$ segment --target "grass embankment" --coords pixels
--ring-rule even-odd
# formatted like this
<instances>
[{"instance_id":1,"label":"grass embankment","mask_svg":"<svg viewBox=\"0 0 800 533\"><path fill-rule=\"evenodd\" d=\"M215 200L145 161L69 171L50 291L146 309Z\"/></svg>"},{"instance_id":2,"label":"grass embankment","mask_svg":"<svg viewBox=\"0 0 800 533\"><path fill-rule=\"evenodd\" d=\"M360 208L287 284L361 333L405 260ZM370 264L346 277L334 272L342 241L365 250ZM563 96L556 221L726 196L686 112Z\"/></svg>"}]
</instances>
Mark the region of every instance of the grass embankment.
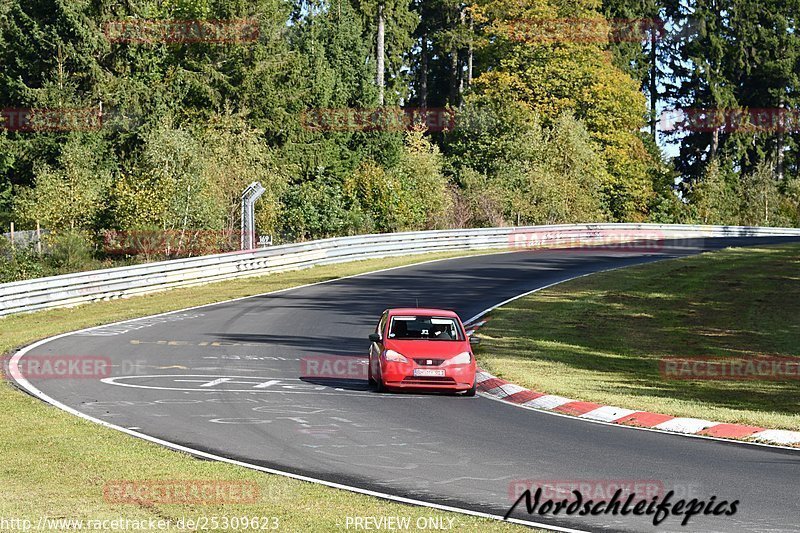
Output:
<instances>
[{"instance_id":1,"label":"grass embankment","mask_svg":"<svg viewBox=\"0 0 800 533\"><path fill-rule=\"evenodd\" d=\"M800 355L800 244L769 247L732 249L602 273L567 282L510 303L492 313L492 318L480 331L486 339L478 359L485 369L510 381L538 391L598 403L688 417L782 429L800 430L800 379L780 381L752 380L741 381L664 379L659 369L659 358L673 356L722 356L753 357L760 355L796 357Z\"/></svg>"},{"instance_id":2,"label":"grass embankment","mask_svg":"<svg viewBox=\"0 0 800 533\"><path fill-rule=\"evenodd\" d=\"M455 530L508 531L522 528L501 522L400 504L220 463L199 460L79 419L17 391L6 381L0 387L0 517L29 519L35 528L40 516L93 520L116 519L170 519L208 517L270 516L279 518L280 531L320 531L345 530L347 516L410 517L413 525L418 517L437 517L452 518ZM0 353L8 354L11 350L44 337L85 327L346 276L378 269L465 254L449 253L364 261L175 290L158 294L10 317L0 320ZM259 498L256 504L169 505L111 503L104 498L104 485L115 480L217 480L254 482L259 486Z\"/></svg>"}]
</instances>

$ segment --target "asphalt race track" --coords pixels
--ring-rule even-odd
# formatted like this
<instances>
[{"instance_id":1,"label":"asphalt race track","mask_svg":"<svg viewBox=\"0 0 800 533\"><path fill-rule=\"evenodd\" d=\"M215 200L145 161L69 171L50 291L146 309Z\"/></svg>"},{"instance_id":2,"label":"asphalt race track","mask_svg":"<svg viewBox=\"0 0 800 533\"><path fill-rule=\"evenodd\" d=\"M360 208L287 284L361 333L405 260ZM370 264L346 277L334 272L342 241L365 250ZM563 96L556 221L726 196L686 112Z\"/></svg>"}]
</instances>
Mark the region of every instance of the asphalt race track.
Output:
<instances>
[{"instance_id":1,"label":"asphalt race track","mask_svg":"<svg viewBox=\"0 0 800 533\"><path fill-rule=\"evenodd\" d=\"M151 320L136 320L64 336L38 346L25 355L87 355L111 357L115 368L110 379L31 379L32 384L50 397L89 416L180 445L258 465L378 492L503 516L512 503L511 488L518 480L563 480L654 481L676 491L676 497L740 501L735 516L695 516L685 528L675 516L654 527L648 516L528 516L522 504L513 515L520 519L589 531L799 531L797 491L800 486L800 451L723 442L611 426L529 410L480 397L374 393L363 379L301 379L301 357L329 356L364 358L379 312L388 307L413 305L454 308L464 320L491 306L532 289L584 274L729 246L786 242L788 238L682 240L644 253L569 251L529 251L475 256L421 264L189 310Z\"/></svg>"}]
</instances>

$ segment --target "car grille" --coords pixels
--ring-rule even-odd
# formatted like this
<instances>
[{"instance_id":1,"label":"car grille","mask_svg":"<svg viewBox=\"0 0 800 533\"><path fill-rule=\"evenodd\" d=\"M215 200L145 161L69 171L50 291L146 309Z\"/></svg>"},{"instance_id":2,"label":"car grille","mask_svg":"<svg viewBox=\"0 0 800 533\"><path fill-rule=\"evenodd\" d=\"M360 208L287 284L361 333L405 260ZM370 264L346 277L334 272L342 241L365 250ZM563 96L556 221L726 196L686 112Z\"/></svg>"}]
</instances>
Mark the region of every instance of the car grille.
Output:
<instances>
[{"instance_id":1,"label":"car grille","mask_svg":"<svg viewBox=\"0 0 800 533\"><path fill-rule=\"evenodd\" d=\"M444 361L444 359L417 358L414 359L417 365L424 366L437 366L441 365ZM429 364L428 361L432 361Z\"/></svg>"}]
</instances>

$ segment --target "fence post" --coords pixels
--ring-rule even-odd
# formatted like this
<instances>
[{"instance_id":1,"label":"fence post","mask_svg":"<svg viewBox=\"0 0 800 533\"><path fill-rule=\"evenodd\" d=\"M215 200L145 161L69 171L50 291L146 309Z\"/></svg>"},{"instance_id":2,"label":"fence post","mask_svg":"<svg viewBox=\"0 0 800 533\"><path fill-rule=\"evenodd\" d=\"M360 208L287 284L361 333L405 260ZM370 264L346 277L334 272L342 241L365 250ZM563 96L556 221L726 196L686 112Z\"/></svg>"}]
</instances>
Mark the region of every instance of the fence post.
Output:
<instances>
[{"instance_id":1,"label":"fence post","mask_svg":"<svg viewBox=\"0 0 800 533\"><path fill-rule=\"evenodd\" d=\"M43 255L42 254L41 232L40 223L38 219L36 223L37 245L37 251L39 256Z\"/></svg>"}]
</instances>

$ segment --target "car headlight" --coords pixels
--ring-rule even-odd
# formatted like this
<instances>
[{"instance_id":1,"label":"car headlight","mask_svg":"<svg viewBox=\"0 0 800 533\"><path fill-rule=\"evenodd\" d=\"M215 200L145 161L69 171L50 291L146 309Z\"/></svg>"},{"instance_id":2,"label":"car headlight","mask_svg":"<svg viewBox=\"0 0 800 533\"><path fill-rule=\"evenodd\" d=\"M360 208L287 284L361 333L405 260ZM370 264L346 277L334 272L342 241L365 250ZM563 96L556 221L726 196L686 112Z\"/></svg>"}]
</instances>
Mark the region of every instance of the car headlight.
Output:
<instances>
[{"instance_id":1,"label":"car headlight","mask_svg":"<svg viewBox=\"0 0 800 533\"><path fill-rule=\"evenodd\" d=\"M445 361L443 365L470 364L472 356L470 352L463 352L450 359Z\"/></svg>"},{"instance_id":2,"label":"car headlight","mask_svg":"<svg viewBox=\"0 0 800 533\"><path fill-rule=\"evenodd\" d=\"M386 350L384 353L385 360L389 361L403 363L408 363L408 360L401 354L393 350Z\"/></svg>"}]
</instances>

